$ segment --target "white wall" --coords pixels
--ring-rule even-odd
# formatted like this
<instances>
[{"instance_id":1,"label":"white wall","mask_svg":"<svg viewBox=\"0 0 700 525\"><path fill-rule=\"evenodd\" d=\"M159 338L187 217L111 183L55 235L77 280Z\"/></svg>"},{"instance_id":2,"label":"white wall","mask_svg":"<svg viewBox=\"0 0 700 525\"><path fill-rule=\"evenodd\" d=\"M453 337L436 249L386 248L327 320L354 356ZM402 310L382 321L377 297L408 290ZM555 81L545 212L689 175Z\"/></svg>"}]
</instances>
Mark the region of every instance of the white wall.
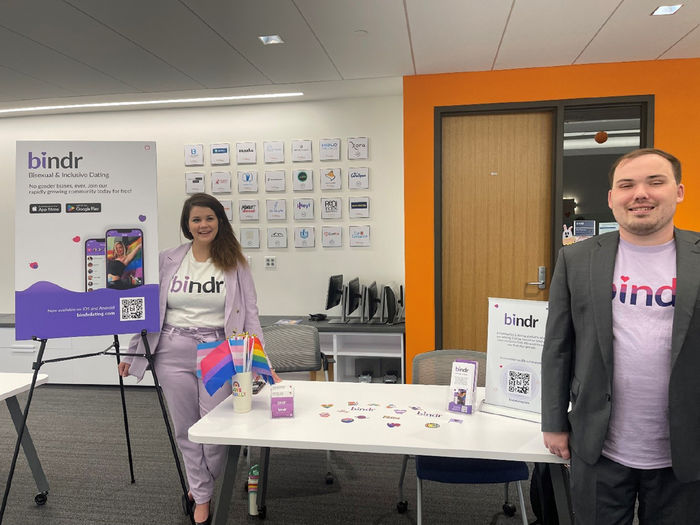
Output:
<instances>
[{"instance_id":1,"label":"white wall","mask_svg":"<svg viewBox=\"0 0 700 525\"><path fill-rule=\"evenodd\" d=\"M261 249L246 250L251 257L261 314L292 315L323 311L328 275L341 272L348 278L358 276L363 284L375 280L379 283L393 281L402 283L404 278L403 179L403 129L401 96L376 97L236 106L38 116L0 119L0 177L4 206L0 207L0 238L5 249L0 253L0 263L6 271L0 273L0 312L14 313L14 212L15 140L155 140L158 148L159 249L175 246L182 241L179 231L179 214L184 198L184 171L210 171L208 144L222 142L256 141L258 150L258 170L261 180L265 169L262 159L262 140L281 140L285 141L288 219L283 225L288 227L289 245L287 249L266 249L264 198L282 198L280 194L265 194L263 180L257 194L238 195L235 182L232 195L216 195L222 199L232 199L235 207L239 198L258 198L261 206ZM318 188L319 167L342 167L344 207L342 220L321 220L318 207L315 221L294 222L291 213L292 198L313 196L317 207L322 193ZM292 165L289 152L291 139L313 139L314 162L297 166ZM295 166L314 170L314 193L294 194L291 190L291 171ZM336 137L343 139L341 162L318 162L318 139ZM354 136L369 136L370 160L347 162L346 139ZM372 245L368 248L349 248L347 235L348 224L370 224ZM371 218L348 220L347 195L370 196ZM370 167L370 191L347 190L347 167ZM293 226L313 224L316 228L317 248L293 248ZM343 248L320 248L320 229L323 224L343 226ZM205 166L201 168L184 168L183 145L202 142L205 146ZM263 269L263 258L267 253L277 257L277 270ZM230 170L235 180L236 168L234 155L232 166L212 168ZM234 213L234 231L238 231L240 223ZM337 306L330 314L336 315L340 312Z\"/></svg>"}]
</instances>

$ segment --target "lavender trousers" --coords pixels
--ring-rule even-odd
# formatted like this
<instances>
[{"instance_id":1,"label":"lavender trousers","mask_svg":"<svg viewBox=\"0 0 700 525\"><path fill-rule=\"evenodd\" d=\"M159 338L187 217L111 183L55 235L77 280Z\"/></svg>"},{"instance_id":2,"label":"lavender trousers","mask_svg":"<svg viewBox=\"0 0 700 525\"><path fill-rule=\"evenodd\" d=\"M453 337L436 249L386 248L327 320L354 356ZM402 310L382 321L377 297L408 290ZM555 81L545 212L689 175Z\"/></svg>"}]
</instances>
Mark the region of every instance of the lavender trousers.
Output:
<instances>
[{"instance_id":1,"label":"lavender trousers","mask_svg":"<svg viewBox=\"0 0 700 525\"><path fill-rule=\"evenodd\" d=\"M201 504L211 500L214 490L215 479L222 471L226 456L226 447L222 445L204 445L192 442L188 438L188 429L206 414L231 394L231 384L227 383L212 396L205 390L201 380L196 377L197 343L221 340L225 338L223 329L205 328L193 328L185 329L165 325L162 329L157 351L154 355L155 370L165 396L174 428L176 441L183 457L189 489L196 503Z\"/></svg>"}]
</instances>

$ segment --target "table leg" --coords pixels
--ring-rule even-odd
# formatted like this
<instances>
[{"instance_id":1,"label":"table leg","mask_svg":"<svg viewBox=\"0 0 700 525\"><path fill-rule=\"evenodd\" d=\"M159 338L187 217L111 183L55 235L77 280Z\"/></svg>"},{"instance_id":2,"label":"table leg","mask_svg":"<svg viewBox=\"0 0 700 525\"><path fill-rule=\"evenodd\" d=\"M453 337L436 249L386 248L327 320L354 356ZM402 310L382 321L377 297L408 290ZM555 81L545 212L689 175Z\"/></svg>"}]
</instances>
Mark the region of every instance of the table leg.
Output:
<instances>
[{"instance_id":1,"label":"table leg","mask_svg":"<svg viewBox=\"0 0 700 525\"><path fill-rule=\"evenodd\" d=\"M261 455L260 476L258 486L257 499L256 503L258 507L258 511L263 513L263 519L266 512L265 503L269 470L270 447L263 447L261 450Z\"/></svg>"},{"instance_id":2,"label":"table leg","mask_svg":"<svg viewBox=\"0 0 700 525\"><path fill-rule=\"evenodd\" d=\"M215 502L215 507L213 517L212 525L226 525L228 518L228 509L233 492L236 473L241 447L240 445L228 445L226 463L224 468L222 481Z\"/></svg>"},{"instance_id":3,"label":"table leg","mask_svg":"<svg viewBox=\"0 0 700 525\"><path fill-rule=\"evenodd\" d=\"M570 496L570 490L565 470L566 465L548 463L548 467L550 472L559 522L560 525L569 525L573 523Z\"/></svg>"},{"instance_id":4,"label":"table leg","mask_svg":"<svg viewBox=\"0 0 700 525\"><path fill-rule=\"evenodd\" d=\"M40 493L48 492L49 488L48 482L42 467L32 440L28 429L25 425L25 428L21 443L23 449L34 478L37 488ZM13 396L5 400L18 434L22 425L23 415L16 396Z\"/></svg>"}]
</instances>

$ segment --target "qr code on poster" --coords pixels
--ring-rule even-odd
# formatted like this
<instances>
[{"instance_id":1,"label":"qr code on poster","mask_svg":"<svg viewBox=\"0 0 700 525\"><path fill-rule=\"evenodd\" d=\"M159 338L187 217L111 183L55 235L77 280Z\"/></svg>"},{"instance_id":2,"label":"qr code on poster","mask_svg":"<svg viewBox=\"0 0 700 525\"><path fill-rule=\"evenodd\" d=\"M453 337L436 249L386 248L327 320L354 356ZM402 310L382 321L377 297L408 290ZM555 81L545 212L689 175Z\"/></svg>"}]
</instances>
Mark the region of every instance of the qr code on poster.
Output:
<instances>
[{"instance_id":1,"label":"qr code on poster","mask_svg":"<svg viewBox=\"0 0 700 525\"><path fill-rule=\"evenodd\" d=\"M531 388L531 375L529 372L509 370L508 373L508 392L518 394L529 395Z\"/></svg>"},{"instance_id":2,"label":"qr code on poster","mask_svg":"<svg viewBox=\"0 0 700 525\"><path fill-rule=\"evenodd\" d=\"M141 320L145 320L145 313L144 311L145 297L122 297L120 300L120 321Z\"/></svg>"}]
</instances>

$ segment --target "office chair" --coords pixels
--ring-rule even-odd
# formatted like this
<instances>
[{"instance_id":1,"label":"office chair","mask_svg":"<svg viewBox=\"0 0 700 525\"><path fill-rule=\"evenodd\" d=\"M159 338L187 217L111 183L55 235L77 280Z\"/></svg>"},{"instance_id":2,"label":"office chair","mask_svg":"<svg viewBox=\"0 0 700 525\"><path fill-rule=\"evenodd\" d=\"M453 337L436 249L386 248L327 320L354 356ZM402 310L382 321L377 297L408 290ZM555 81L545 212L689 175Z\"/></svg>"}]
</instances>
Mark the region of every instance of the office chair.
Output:
<instances>
[{"instance_id":1,"label":"office chair","mask_svg":"<svg viewBox=\"0 0 700 525\"><path fill-rule=\"evenodd\" d=\"M529 479L527 463L519 461L493 460L465 458L452 458L429 456L416 456L417 492L417 524L422 524L422 481L427 480L448 483L505 483L505 502L502 509L507 516L514 516L516 508L508 500L509 482L516 481L523 524L528 525L521 481ZM452 364L457 359L466 359L478 362L477 386L485 386L486 354L482 352L465 350L436 350L417 355L413 361L413 383L427 384L450 385ZM404 456L399 484L399 498L397 509L400 514L406 512L409 503L403 498L403 485L408 459L408 455Z\"/></svg>"},{"instance_id":2,"label":"office chair","mask_svg":"<svg viewBox=\"0 0 700 525\"><path fill-rule=\"evenodd\" d=\"M328 366L332 359L327 357L320 349L319 333L316 327L305 325L272 325L263 328L264 348L272 366L277 373L313 371L324 370L325 381L329 381ZM269 463L270 447L264 447L261 451L261 477L259 484L257 500L259 517L264 518L266 513L265 500ZM326 451L327 472L325 479L327 484L332 484L334 480L330 464L330 451Z\"/></svg>"}]
</instances>

